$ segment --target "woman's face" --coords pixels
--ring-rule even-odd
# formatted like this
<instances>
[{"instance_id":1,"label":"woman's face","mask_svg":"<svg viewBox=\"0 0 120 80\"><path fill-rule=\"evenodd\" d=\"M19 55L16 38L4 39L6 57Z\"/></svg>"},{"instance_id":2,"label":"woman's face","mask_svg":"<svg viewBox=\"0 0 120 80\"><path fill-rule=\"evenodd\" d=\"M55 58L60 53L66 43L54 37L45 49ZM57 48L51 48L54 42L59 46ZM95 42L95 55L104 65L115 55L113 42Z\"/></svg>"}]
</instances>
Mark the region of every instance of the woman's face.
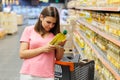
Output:
<instances>
[{"instance_id":1,"label":"woman's face","mask_svg":"<svg viewBox=\"0 0 120 80\"><path fill-rule=\"evenodd\" d=\"M45 31L49 32L55 25L56 22L56 18L48 16L44 17L41 17L42 25L45 30Z\"/></svg>"}]
</instances>

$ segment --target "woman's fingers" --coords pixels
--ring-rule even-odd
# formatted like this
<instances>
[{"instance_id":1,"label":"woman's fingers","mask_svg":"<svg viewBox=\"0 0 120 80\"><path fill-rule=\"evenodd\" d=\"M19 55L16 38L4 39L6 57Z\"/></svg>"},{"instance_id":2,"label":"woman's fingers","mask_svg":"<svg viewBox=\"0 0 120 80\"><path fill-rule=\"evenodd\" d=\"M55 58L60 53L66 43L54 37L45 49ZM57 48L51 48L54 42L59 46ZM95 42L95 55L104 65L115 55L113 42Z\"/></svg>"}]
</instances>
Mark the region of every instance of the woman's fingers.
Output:
<instances>
[{"instance_id":1,"label":"woman's fingers","mask_svg":"<svg viewBox=\"0 0 120 80\"><path fill-rule=\"evenodd\" d=\"M59 43L60 46L64 46L67 40L63 41Z\"/></svg>"}]
</instances>

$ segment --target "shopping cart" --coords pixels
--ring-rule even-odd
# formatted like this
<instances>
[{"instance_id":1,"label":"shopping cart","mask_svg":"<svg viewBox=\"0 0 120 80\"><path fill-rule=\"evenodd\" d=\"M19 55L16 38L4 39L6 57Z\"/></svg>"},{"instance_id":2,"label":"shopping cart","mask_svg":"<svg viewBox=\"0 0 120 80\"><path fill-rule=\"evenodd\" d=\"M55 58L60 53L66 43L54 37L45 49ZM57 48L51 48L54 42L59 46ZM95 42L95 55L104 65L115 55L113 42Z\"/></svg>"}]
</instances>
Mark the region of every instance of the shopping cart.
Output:
<instances>
[{"instance_id":1,"label":"shopping cart","mask_svg":"<svg viewBox=\"0 0 120 80\"><path fill-rule=\"evenodd\" d=\"M56 71L55 74L55 80L94 80L94 63L95 65L94 60L90 60L86 59L80 61L78 60L77 62L76 58L77 57L75 57L71 59L70 59L65 56L66 57L63 57L67 59L60 61L56 61L56 65L60 68L57 69L61 69L57 71L55 70ZM77 56L78 58L78 55Z\"/></svg>"}]
</instances>

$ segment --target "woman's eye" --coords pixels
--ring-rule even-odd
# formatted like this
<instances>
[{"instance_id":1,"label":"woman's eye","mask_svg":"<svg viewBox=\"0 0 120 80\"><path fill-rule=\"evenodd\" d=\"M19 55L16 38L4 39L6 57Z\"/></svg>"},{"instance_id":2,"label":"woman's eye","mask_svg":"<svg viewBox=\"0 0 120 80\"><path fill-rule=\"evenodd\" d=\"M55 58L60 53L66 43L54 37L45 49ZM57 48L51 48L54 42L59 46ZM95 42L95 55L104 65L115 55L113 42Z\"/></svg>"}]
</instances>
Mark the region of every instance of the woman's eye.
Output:
<instances>
[{"instance_id":1,"label":"woman's eye","mask_svg":"<svg viewBox=\"0 0 120 80\"><path fill-rule=\"evenodd\" d=\"M54 25L56 24L48 21L47 20L47 24L51 24Z\"/></svg>"},{"instance_id":2,"label":"woman's eye","mask_svg":"<svg viewBox=\"0 0 120 80\"><path fill-rule=\"evenodd\" d=\"M47 21L48 24L52 23L48 21Z\"/></svg>"}]
</instances>

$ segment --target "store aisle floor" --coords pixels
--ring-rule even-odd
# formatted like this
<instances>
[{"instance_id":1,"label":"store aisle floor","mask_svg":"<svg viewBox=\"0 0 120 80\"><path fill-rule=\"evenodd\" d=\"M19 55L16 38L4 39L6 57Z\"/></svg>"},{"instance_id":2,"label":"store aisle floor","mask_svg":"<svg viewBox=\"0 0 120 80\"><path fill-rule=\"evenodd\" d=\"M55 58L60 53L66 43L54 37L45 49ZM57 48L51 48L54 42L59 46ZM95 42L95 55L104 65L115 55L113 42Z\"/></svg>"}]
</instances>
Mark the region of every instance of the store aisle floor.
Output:
<instances>
[{"instance_id":1,"label":"store aisle floor","mask_svg":"<svg viewBox=\"0 0 120 80\"><path fill-rule=\"evenodd\" d=\"M19 41L21 34L22 30L23 32L24 26L18 26L18 32L14 34L10 35L6 35L5 38L0 40L0 80L19 80L19 71L21 66L22 60L20 60L19 55Z\"/></svg>"}]
</instances>

